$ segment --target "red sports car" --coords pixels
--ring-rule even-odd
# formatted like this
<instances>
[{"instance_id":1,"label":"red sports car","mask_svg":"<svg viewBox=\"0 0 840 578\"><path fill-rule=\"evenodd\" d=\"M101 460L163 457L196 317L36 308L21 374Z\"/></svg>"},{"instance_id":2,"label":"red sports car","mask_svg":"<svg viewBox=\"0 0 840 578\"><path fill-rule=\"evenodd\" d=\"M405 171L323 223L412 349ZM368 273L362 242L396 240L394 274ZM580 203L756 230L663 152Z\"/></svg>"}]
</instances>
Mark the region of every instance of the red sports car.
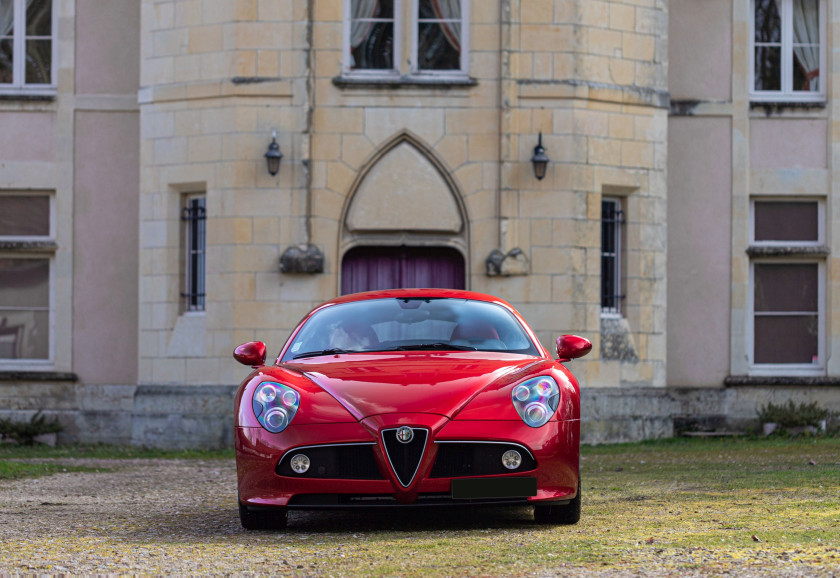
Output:
<instances>
[{"instance_id":1,"label":"red sports car","mask_svg":"<svg viewBox=\"0 0 840 578\"><path fill-rule=\"evenodd\" d=\"M311 311L292 333L274 365L265 365L266 346L261 342L249 342L236 348L234 358L255 370L241 383L235 398L235 442L241 524L249 530L285 527L287 510L424 505L503 504L533 504L536 522L570 524L579 521L581 501L579 470L579 384L562 363L590 352L590 341L566 334L557 339L557 361L550 356L518 313L502 299L474 292L432 289L410 289L352 294L329 301Z\"/></svg>"}]
</instances>

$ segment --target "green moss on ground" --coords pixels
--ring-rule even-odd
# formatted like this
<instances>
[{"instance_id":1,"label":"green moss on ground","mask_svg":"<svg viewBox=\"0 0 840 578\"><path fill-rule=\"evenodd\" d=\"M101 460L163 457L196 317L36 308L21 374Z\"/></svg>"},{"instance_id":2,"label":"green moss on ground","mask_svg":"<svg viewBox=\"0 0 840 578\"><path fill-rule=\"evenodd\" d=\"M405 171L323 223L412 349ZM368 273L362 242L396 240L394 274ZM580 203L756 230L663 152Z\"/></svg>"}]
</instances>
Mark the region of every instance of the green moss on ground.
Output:
<instances>
[{"instance_id":1,"label":"green moss on ground","mask_svg":"<svg viewBox=\"0 0 840 578\"><path fill-rule=\"evenodd\" d=\"M38 463L14 461L0 461L0 480L7 480L23 478L33 478L51 475L56 473L73 472L96 472L103 471L103 468L97 468L82 466L64 465L60 463L49 462L43 463Z\"/></svg>"},{"instance_id":2,"label":"green moss on ground","mask_svg":"<svg viewBox=\"0 0 840 578\"><path fill-rule=\"evenodd\" d=\"M164 450L131 446L121 446L100 444L90 445L61 445L53 447L45 445L26 446L8 444L0 446L0 460L15 459L87 458L96 459L234 459L233 449L217 450Z\"/></svg>"}]
</instances>

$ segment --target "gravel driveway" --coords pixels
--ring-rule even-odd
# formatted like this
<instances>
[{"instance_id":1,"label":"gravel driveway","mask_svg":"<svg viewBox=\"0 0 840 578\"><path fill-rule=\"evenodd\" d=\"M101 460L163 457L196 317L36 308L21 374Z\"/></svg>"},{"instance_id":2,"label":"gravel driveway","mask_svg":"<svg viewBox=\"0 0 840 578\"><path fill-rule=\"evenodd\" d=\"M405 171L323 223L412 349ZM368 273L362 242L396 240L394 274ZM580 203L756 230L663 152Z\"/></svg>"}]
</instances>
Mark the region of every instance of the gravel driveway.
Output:
<instances>
[{"instance_id":1,"label":"gravel driveway","mask_svg":"<svg viewBox=\"0 0 840 578\"><path fill-rule=\"evenodd\" d=\"M224 560L234 552L228 548L231 538L241 534L236 507L235 467L232 460L73 460L61 459L62 463L107 469L105 473L65 473L46 477L0 483L0 553L2 557L0 572L41 572L100 573L141 572L225 572L234 568Z\"/></svg>"},{"instance_id":2,"label":"gravel driveway","mask_svg":"<svg viewBox=\"0 0 840 578\"><path fill-rule=\"evenodd\" d=\"M383 528L406 529L405 513L361 512L290 512L288 532L246 532L240 526L236 501L235 466L233 460L139 460L59 459L62 464L108 469L100 473L63 473L42 478L0 482L0 573L69 573L74 574L157 573L174 574L191 573L272 573L354 575L361 568L380 574L401 574L398 553L385 547L383 552L365 547L366 538ZM444 513L445 519L436 519L440 512L412 514L409 533L454 533L497 522L496 514L482 514L465 521L460 513ZM531 524L531 513L528 507L504 511L505 525ZM437 570L444 575L459 571L457 559ZM479 569L466 567L463 572L475 574Z\"/></svg>"},{"instance_id":3,"label":"gravel driveway","mask_svg":"<svg viewBox=\"0 0 840 578\"><path fill-rule=\"evenodd\" d=\"M578 526L551 528L535 525L528 507L496 509L351 512L291 513L287 532L246 532L238 524L234 460L118 460L62 458L53 462L104 469L100 472L68 472L41 478L0 482L0 574L32 573L109 574L193 574L398 575L528 575L693 576L736 573L741 576L778 575L840 575L837 565L789 563L767 566L722 557L709 548L688 548L638 557L639 550L655 548L643 542L622 554L607 553L600 563L575 564L574 538L586 535L603 536L603 544L611 543L609 532L604 533L605 520L585 517Z\"/></svg>"}]
</instances>

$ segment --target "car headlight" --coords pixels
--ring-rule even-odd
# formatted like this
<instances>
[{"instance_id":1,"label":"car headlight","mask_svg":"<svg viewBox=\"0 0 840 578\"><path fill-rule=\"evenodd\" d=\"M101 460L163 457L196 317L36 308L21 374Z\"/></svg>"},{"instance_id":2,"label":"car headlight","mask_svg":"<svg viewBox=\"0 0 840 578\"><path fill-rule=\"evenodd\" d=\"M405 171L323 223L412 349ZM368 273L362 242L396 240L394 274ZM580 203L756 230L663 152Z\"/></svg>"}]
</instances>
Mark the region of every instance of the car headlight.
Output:
<instances>
[{"instance_id":1,"label":"car headlight","mask_svg":"<svg viewBox=\"0 0 840 578\"><path fill-rule=\"evenodd\" d=\"M559 404L559 388L554 379L548 376L541 376L524 382L514 387L511 392L511 398L516 411L527 425L534 428L539 427L547 423L556 410Z\"/></svg>"},{"instance_id":2,"label":"car headlight","mask_svg":"<svg viewBox=\"0 0 840 578\"><path fill-rule=\"evenodd\" d=\"M300 404L300 393L289 387L275 382L264 382L257 387L254 393L252 403L255 416L261 425L271 433L278 433L284 430L293 419Z\"/></svg>"}]
</instances>

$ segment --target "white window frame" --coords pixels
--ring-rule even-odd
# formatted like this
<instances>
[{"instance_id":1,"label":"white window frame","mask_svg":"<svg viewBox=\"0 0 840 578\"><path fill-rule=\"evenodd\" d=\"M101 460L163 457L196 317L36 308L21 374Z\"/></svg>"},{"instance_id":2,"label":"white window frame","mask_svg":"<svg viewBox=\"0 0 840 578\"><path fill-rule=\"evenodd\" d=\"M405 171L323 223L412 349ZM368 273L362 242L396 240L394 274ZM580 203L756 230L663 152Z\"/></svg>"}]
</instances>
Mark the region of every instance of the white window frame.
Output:
<instances>
[{"instance_id":1,"label":"white window frame","mask_svg":"<svg viewBox=\"0 0 840 578\"><path fill-rule=\"evenodd\" d=\"M761 376L805 376L824 375L826 368L825 321L825 261L817 259L775 258L757 258L751 260L749 274L748 309L748 355L750 370L750 375ZM817 363L803 364L759 364L754 362L755 350L755 264L818 264L818 280L817 293L818 312Z\"/></svg>"},{"instance_id":2,"label":"white window frame","mask_svg":"<svg viewBox=\"0 0 840 578\"><path fill-rule=\"evenodd\" d=\"M25 28L26 22L25 18L26 0L12 0L14 4L14 25L13 48L14 52L13 69L13 82L8 84L4 83L0 84L0 94L7 95L21 94L34 95L44 95L48 96L55 95L57 87L57 70L58 66L57 55L58 36L57 29L59 20L58 15L58 4L55 0L51 0L52 4L51 13L52 17L50 38L51 44L51 80L49 84L25 84L25 76L26 32Z\"/></svg>"},{"instance_id":3,"label":"white window frame","mask_svg":"<svg viewBox=\"0 0 840 578\"><path fill-rule=\"evenodd\" d=\"M350 64L352 59L350 42L352 29L351 16L351 0L344 0L343 5L342 74L347 76L376 78L389 77L398 77L400 73L399 67L402 60L402 41L403 35L402 0L393 0L394 4L394 52L393 56L394 62L394 69L351 69Z\"/></svg>"},{"instance_id":4,"label":"white window frame","mask_svg":"<svg viewBox=\"0 0 840 578\"><path fill-rule=\"evenodd\" d=\"M623 244L624 228L626 225L626 220L618 224L615 234L615 245L614 249L615 257L614 275L615 277L616 291L620 294L623 284ZM623 318L621 299L617 293L615 307L607 308L601 307L601 318ZM604 196L600 201L614 203L617 207L617 212L621 215L625 215L624 208L623 199L619 197ZM603 234L603 211L601 218L602 236ZM603 280L602 278L601 293L601 298L603 298ZM602 259L604 253L602 245L601 250Z\"/></svg>"},{"instance_id":5,"label":"white window frame","mask_svg":"<svg viewBox=\"0 0 840 578\"><path fill-rule=\"evenodd\" d=\"M48 286L49 293L48 304L48 357L35 359L15 358L0 358L0 369L7 371L12 370L48 369L53 367L55 362L55 325L56 321L55 316L56 290L55 253L49 250L41 251L32 251L0 250L0 258L29 259L47 259L49 263ZM56 233L56 208L55 195L49 191L3 190L0 195L11 196L46 196L49 201L49 234L45 236L36 235L26 236L0 235L0 241L54 241Z\"/></svg>"},{"instance_id":6,"label":"white window frame","mask_svg":"<svg viewBox=\"0 0 840 578\"><path fill-rule=\"evenodd\" d=\"M468 75L469 65L469 25L470 21L469 14L469 0L461 0L461 39L460 68L456 70L419 70L418 65L419 21L419 0L413 0L412 5L411 40L411 74L425 76L462 78Z\"/></svg>"},{"instance_id":7,"label":"white window frame","mask_svg":"<svg viewBox=\"0 0 840 578\"><path fill-rule=\"evenodd\" d=\"M792 0L782 0L782 12L780 16L782 21L781 56L781 91L755 91L755 0L750 0L749 31L750 35L749 80L750 100L754 102L824 102L826 98L826 83L828 82L826 48L827 43L826 6L825 0L818 0L819 6L820 32L820 58L819 91L815 92L793 91L793 76L792 72L793 58L793 7Z\"/></svg>"},{"instance_id":8,"label":"white window frame","mask_svg":"<svg viewBox=\"0 0 840 578\"><path fill-rule=\"evenodd\" d=\"M782 196L780 197L762 197L750 199L749 239L751 246L760 247L820 247L826 245L825 234L825 203L823 199L804 197L794 197ZM807 202L816 203L818 208L818 237L816 241L795 240L791 241L777 241L767 240L757 241L755 238L755 205L758 201L760 203L783 202Z\"/></svg>"},{"instance_id":9,"label":"white window frame","mask_svg":"<svg viewBox=\"0 0 840 578\"><path fill-rule=\"evenodd\" d=\"M419 0L394 0L394 68L386 70L354 69L350 68L351 56L351 0L343 0L342 65L342 76L376 79L391 79L398 78L404 74L417 77L441 79L462 79L469 75L469 31L470 27L469 0L461 0L461 41L460 70L418 70L417 65L417 57L419 24ZM411 27L408 40L405 35L405 8L409 10ZM409 56L409 62L406 68L403 62L403 53L407 48Z\"/></svg>"}]
</instances>

